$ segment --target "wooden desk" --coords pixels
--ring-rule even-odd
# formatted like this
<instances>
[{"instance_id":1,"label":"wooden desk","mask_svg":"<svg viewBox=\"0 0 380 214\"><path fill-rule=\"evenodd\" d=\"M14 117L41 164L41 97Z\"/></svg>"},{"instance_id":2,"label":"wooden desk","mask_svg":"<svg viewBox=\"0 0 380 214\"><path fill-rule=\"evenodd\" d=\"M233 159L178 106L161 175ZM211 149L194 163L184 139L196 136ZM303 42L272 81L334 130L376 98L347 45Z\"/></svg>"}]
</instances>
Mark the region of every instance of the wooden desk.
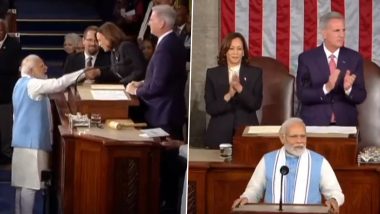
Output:
<instances>
[{"instance_id":1,"label":"wooden desk","mask_svg":"<svg viewBox=\"0 0 380 214\"><path fill-rule=\"evenodd\" d=\"M53 183L56 187L58 201L61 213L90 213L94 214L123 213L159 213L160 156L162 147L158 141L119 141L83 134L69 128L67 118L65 114L71 111L62 93L50 97L53 101L54 138L55 142L53 150L53 171L55 179Z\"/></svg>"},{"instance_id":2,"label":"wooden desk","mask_svg":"<svg viewBox=\"0 0 380 214\"><path fill-rule=\"evenodd\" d=\"M246 164L239 163L235 160L226 163L219 160L221 159L211 159L199 162L194 159L195 155L191 155L198 151L190 149L189 177L188 204L188 213L192 213L203 214L201 213L217 214L230 213L232 202L242 194L254 170L254 166ZM345 201L340 210L342 214L362 213L369 214L376 214L380 213L380 165L374 166L364 166L334 167L334 169L344 194L345 194ZM203 152L204 154L209 153L210 157L217 157L219 150L208 150Z\"/></svg>"},{"instance_id":3,"label":"wooden desk","mask_svg":"<svg viewBox=\"0 0 380 214\"><path fill-rule=\"evenodd\" d=\"M333 167L350 166L355 166L357 162L357 137L341 138L330 138L312 137L308 137L307 142L307 147L312 150L324 156L330 163ZM271 151L281 148L282 145L280 141L279 137L257 137L259 136L248 137L242 136L244 128L240 128L234 137L233 152L233 159L240 163L244 163L256 166L263 155Z\"/></svg>"},{"instance_id":4,"label":"wooden desk","mask_svg":"<svg viewBox=\"0 0 380 214\"><path fill-rule=\"evenodd\" d=\"M132 96L128 95L132 99L128 100L112 100L114 101L94 100L91 94L90 84L86 84L84 85L78 85L77 90L74 86L69 88L68 93L68 104L71 112L74 114L77 112L90 115L92 113L96 113L101 115L102 120L107 119L125 119L129 118L129 112L128 110L129 106L139 106L139 101L136 96Z\"/></svg>"}]
</instances>

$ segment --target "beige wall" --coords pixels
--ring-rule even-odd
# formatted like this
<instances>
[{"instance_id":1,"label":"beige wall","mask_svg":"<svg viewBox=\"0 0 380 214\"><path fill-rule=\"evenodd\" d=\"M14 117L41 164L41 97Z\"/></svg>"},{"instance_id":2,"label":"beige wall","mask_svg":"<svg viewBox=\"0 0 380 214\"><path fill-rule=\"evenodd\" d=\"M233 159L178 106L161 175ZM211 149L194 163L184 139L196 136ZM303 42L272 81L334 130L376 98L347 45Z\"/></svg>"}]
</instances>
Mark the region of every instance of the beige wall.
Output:
<instances>
[{"instance_id":1,"label":"beige wall","mask_svg":"<svg viewBox=\"0 0 380 214\"><path fill-rule=\"evenodd\" d=\"M204 100L204 89L206 69L210 67L216 66L216 59L219 47L220 25L219 20L220 5L219 1L213 0L198 0L193 2L193 16L192 25L193 29L192 33L191 74L191 89L190 112L190 142L191 146L202 146L207 123Z\"/></svg>"}]
</instances>

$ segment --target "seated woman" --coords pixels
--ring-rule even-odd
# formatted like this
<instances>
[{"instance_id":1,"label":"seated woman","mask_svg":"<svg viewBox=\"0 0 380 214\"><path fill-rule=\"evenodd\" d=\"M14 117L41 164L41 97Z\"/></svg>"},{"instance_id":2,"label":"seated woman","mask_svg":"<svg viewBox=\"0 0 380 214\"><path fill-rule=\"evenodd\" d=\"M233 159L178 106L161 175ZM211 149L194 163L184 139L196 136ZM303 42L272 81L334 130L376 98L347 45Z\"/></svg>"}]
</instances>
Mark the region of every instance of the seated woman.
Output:
<instances>
[{"instance_id":1,"label":"seated woman","mask_svg":"<svg viewBox=\"0 0 380 214\"><path fill-rule=\"evenodd\" d=\"M207 70L205 89L205 94L206 112L211 116L206 133L206 138L205 145L211 148L218 148L219 144L224 143L232 143L232 139L236 128L247 125L258 125L258 120L256 112L261 107L262 99L262 89L263 85L262 78L262 69L248 65L248 49L243 36L239 33L229 33L222 42L218 58L218 66Z\"/></svg>"}]
</instances>

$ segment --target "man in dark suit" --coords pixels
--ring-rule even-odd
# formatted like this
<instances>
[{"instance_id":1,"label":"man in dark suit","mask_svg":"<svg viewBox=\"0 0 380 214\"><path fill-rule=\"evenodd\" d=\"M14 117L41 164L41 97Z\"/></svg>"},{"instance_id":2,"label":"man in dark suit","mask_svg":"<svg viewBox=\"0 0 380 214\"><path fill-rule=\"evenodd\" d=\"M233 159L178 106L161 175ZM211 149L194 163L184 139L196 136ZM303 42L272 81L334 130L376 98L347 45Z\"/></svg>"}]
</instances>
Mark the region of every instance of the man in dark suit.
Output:
<instances>
[{"instance_id":1,"label":"man in dark suit","mask_svg":"<svg viewBox=\"0 0 380 214\"><path fill-rule=\"evenodd\" d=\"M128 93L137 95L147 106L147 110L145 114L145 119L150 127L160 127L170 134L175 139L183 139L182 128L185 121L185 105L184 90L187 77L185 54L185 49L182 42L173 31L176 15L175 11L170 5L159 5L152 8L152 14L149 22L152 34L158 37L158 42L154 53L149 63L144 81L138 82L132 82L128 84L126 89ZM178 200L178 178L179 174L178 149L164 152L161 164L162 169L161 174L162 184L161 188L162 200L162 208L161 213L179 213Z\"/></svg>"},{"instance_id":2,"label":"man in dark suit","mask_svg":"<svg viewBox=\"0 0 380 214\"><path fill-rule=\"evenodd\" d=\"M68 56L64 66L64 74L71 73L77 71L86 67L101 67L98 70L98 75L95 79L96 83L115 83L119 81L118 77L110 71L110 55L99 50L99 46L96 38L96 34L98 27L94 26L90 26L85 29L83 36L83 40L84 52L73 54Z\"/></svg>"},{"instance_id":3,"label":"man in dark suit","mask_svg":"<svg viewBox=\"0 0 380 214\"><path fill-rule=\"evenodd\" d=\"M132 82L127 85L127 91L131 94L136 94L147 106L147 111L145 115L145 119L151 127L160 127L169 133L174 139L182 139L182 127L184 123L185 110L184 89L187 77L185 65L185 49L181 41L172 30L175 18L175 12L173 8L167 5L154 6L158 11L153 10L150 23L152 34L156 35L159 39L155 51L147 68L145 80L140 82ZM165 17L171 15L172 11L174 15L174 20ZM170 13L169 15L165 13Z\"/></svg>"},{"instance_id":4,"label":"man in dark suit","mask_svg":"<svg viewBox=\"0 0 380 214\"><path fill-rule=\"evenodd\" d=\"M8 35L7 26L6 20L0 19L0 152L0 164L5 163L10 163L12 152L11 146L12 125L13 121L12 114L12 94L14 86L19 76L18 68L20 63L21 50L21 46L17 38Z\"/></svg>"},{"instance_id":5,"label":"man in dark suit","mask_svg":"<svg viewBox=\"0 0 380 214\"><path fill-rule=\"evenodd\" d=\"M320 18L320 28L324 41L322 45L318 47L303 53L299 56L297 76L297 96L301 105L300 112L300 116L307 125L317 125L324 126L329 125L352 126L356 126L358 122L356 105L362 103L366 97L366 93L363 74L363 59L359 53L343 46L345 35L345 27L344 18L340 13L334 12L330 12Z\"/></svg>"}]
</instances>

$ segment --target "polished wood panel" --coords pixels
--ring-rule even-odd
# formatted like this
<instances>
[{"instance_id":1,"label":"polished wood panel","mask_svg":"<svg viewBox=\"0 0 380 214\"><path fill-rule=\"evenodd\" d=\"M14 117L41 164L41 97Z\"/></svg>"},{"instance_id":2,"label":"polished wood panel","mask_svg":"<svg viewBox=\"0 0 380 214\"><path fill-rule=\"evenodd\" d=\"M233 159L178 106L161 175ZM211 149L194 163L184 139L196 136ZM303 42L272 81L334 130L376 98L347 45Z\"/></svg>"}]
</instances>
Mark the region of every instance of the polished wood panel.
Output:
<instances>
[{"instance_id":1,"label":"polished wood panel","mask_svg":"<svg viewBox=\"0 0 380 214\"><path fill-rule=\"evenodd\" d=\"M357 137L339 138L334 138L308 137L307 144L308 149L312 150L324 156L330 163L333 167L350 166L356 165L357 143ZM238 162L249 164L256 166L263 155L267 153L278 149L282 146L279 137L276 137L242 136L243 128L240 128L234 137L233 152L233 159Z\"/></svg>"},{"instance_id":2,"label":"polished wood panel","mask_svg":"<svg viewBox=\"0 0 380 214\"><path fill-rule=\"evenodd\" d=\"M197 202L202 199L196 199L197 213L222 214L231 212L231 206L233 202L244 190L255 168L251 165L236 163L235 160L231 163L199 162L190 161L189 168L189 182L196 186L197 191L197 195L201 195L202 198L206 198L206 204L204 205ZM345 196L345 202L340 209L340 214L362 213L375 214L380 213L380 166L353 166L351 167L339 167L334 169ZM194 176L194 172L198 172L202 170L204 176L206 176L206 183L201 183L205 180ZM188 204L189 209L195 206L194 204ZM194 213L194 210L188 210L189 213Z\"/></svg>"},{"instance_id":3,"label":"polished wood panel","mask_svg":"<svg viewBox=\"0 0 380 214\"><path fill-rule=\"evenodd\" d=\"M54 122L54 135L55 143L53 154L55 154L53 172L55 176L53 183L56 188L60 212L65 213L76 213L80 214L85 213L103 214L114 213L159 213L160 207L160 169L161 153L165 148L160 144L159 139L152 141L119 141L100 137L92 136L78 132L74 129L69 128L66 114L71 112L63 94L56 94L51 96Z\"/></svg>"}]
</instances>

